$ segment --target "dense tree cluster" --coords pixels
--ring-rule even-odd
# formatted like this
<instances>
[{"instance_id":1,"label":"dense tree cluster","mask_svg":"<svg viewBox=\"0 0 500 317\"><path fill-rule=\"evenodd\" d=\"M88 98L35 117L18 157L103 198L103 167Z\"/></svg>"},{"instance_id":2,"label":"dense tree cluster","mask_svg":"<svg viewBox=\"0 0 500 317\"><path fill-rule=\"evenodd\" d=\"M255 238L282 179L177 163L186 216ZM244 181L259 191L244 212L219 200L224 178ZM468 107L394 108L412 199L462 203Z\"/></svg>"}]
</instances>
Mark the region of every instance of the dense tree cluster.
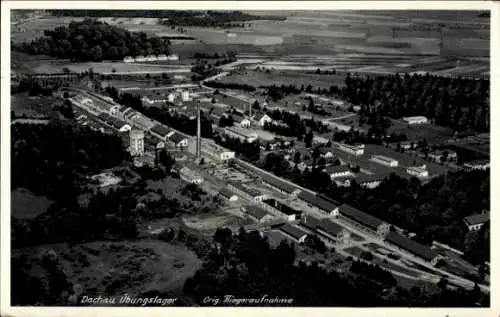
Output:
<instances>
[{"instance_id":1,"label":"dense tree cluster","mask_svg":"<svg viewBox=\"0 0 500 317\"><path fill-rule=\"evenodd\" d=\"M256 91L256 87L246 84L230 83L226 83L215 81L211 81L204 83L207 86L213 88L235 89L251 92Z\"/></svg>"},{"instance_id":2,"label":"dense tree cluster","mask_svg":"<svg viewBox=\"0 0 500 317\"><path fill-rule=\"evenodd\" d=\"M358 261L353 261L350 268L351 272L359 274L369 279L374 280L379 282L383 285L391 287L397 285L397 282L393 275L388 271L383 269L377 265L372 265L364 262Z\"/></svg>"},{"instance_id":3,"label":"dense tree cluster","mask_svg":"<svg viewBox=\"0 0 500 317\"><path fill-rule=\"evenodd\" d=\"M260 145L258 141L255 141L251 143L245 142L247 141L242 142L239 138L232 138L224 135L214 134L213 139L216 143L222 146L235 152L237 156L238 156L248 161L253 162L260 160Z\"/></svg>"},{"instance_id":4,"label":"dense tree cluster","mask_svg":"<svg viewBox=\"0 0 500 317\"><path fill-rule=\"evenodd\" d=\"M235 51L228 51L230 52L222 53L215 52L213 53L200 52L196 52L193 54L193 58L196 59L232 59L236 58L237 52Z\"/></svg>"},{"instance_id":5,"label":"dense tree cluster","mask_svg":"<svg viewBox=\"0 0 500 317\"><path fill-rule=\"evenodd\" d=\"M120 164L127 156L122 141L118 136L101 134L88 128L75 127L61 123L56 122L46 125L11 125L12 141L12 189L19 187L25 187L37 194L46 196L55 200L64 199L70 197L74 198L76 188L74 183L78 176L96 172Z\"/></svg>"},{"instance_id":6,"label":"dense tree cluster","mask_svg":"<svg viewBox=\"0 0 500 317\"><path fill-rule=\"evenodd\" d=\"M373 189L365 189L358 186L353 186L349 188L339 188L334 191L325 191L330 197L341 202L349 202L358 208L389 222L415 233L421 242L429 244L435 240L474 254L474 257L467 256L472 262L479 263L489 259L489 250L486 232L487 227L480 233L469 233L463 222L463 218L490 208L490 179L489 172L483 171L476 171L472 172L458 172L435 178L425 185L415 178L408 180L392 174L377 187Z\"/></svg>"},{"instance_id":7,"label":"dense tree cluster","mask_svg":"<svg viewBox=\"0 0 500 317\"><path fill-rule=\"evenodd\" d=\"M41 54L70 59L73 61L91 61L114 60L120 60L127 56L134 56L156 54L168 54L170 51L169 46L169 42L158 37L148 37L144 32L136 33L132 33L126 30L105 23L90 19L79 22L72 21L68 27L58 27L53 30L46 30L43 37L38 38L30 43L26 43L16 46L17 49L30 54Z\"/></svg>"},{"instance_id":8,"label":"dense tree cluster","mask_svg":"<svg viewBox=\"0 0 500 317\"><path fill-rule=\"evenodd\" d=\"M292 306L346 306L350 307L397 306L421 306L474 307L478 301L482 307L489 305L488 297L476 291L468 291L461 289L457 291L444 290L437 294L421 292L417 296L398 286L393 285L386 271L383 275L383 283L371 280L363 275L364 271L374 271L376 270L355 264L355 269L363 272L357 276L344 277L337 273L320 268L316 262L307 265L302 262L297 263L296 253L294 247L284 242L274 249L269 246L266 238L262 238L256 231L248 232L240 230L239 234L233 236L229 230L218 229L213 240L220 246L212 250L203 266L195 273L194 277L187 280L184 286L184 293L194 298L198 305L208 305L203 300L208 294L222 298L227 294L231 294L238 298L261 298L262 294L268 294L272 297L289 298L293 299ZM379 281L382 277L376 276ZM384 292L385 287L389 290Z\"/></svg>"},{"instance_id":9,"label":"dense tree cluster","mask_svg":"<svg viewBox=\"0 0 500 317\"><path fill-rule=\"evenodd\" d=\"M385 115L394 118L421 115L434 119L436 123L461 131L469 129L482 132L489 130L489 81L460 78L451 78L428 75L407 75L401 76L396 74L376 77L357 77L347 76L341 94L343 98L356 105L366 105L371 113L375 112L381 115Z\"/></svg>"},{"instance_id":10,"label":"dense tree cluster","mask_svg":"<svg viewBox=\"0 0 500 317\"><path fill-rule=\"evenodd\" d=\"M274 120L281 121L287 125L285 126L272 124L268 124L266 129L273 130L277 132L281 131L284 129L288 129L287 133L282 135L290 136L294 136L301 140L302 140L302 136L306 133L308 127L313 131L320 133L320 134L329 132L328 126L324 124L320 121L312 118L301 119L299 114L277 109L275 109L266 113L269 116Z\"/></svg>"},{"instance_id":11,"label":"dense tree cluster","mask_svg":"<svg viewBox=\"0 0 500 317\"><path fill-rule=\"evenodd\" d=\"M262 86L263 87L260 87L265 89L265 94L273 101L278 101L289 95L294 94L300 94L303 90L292 84L288 85L283 84L279 86L278 85Z\"/></svg>"},{"instance_id":12,"label":"dense tree cluster","mask_svg":"<svg viewBox=\"0 0 500 317\"><path fill-rule=\"evenodd\" d=\"M204 12L198 11L171 11L171 13L165 21L164 19L161 23L165 25L176 27L176 26L199 27L221 27L225 28L238 27L244 27L244 23L233 23L236 22L243 22L255 20L285 20L287 17L271 16L262 16L252 15L238 11L208 11Z\"/></svg>"},{"instance_id":13,"label":"dense tree cluster","mask_svg":"<svg viewBox=\"0 0 500 317\"><path fill-rule=\"evenodd\" d=\"M469 232L463 222L464 217L489 209L490 199L489 193L490 187L490 178L488 172L482 171L452 173L436 178L425 184L421 184L419 180L415 178L408 180L392 174L377 187L373 189L364 188L355 183L350 187L338 187L330 179L327 173L323 172L318 159L317 167L310 170L306 169L302 173L296 166L292 168L282 155L269 153L259 166L275 174L289 179L299 185L323 193L337 201L351 204L356 207L395 225L416 233L419 241L425 244L429 244L433 241L437 241L465 251L465 257L473 263L478 264L489 260L489 226L485 226L478 232Z\"/></svg>"}]
</instances>

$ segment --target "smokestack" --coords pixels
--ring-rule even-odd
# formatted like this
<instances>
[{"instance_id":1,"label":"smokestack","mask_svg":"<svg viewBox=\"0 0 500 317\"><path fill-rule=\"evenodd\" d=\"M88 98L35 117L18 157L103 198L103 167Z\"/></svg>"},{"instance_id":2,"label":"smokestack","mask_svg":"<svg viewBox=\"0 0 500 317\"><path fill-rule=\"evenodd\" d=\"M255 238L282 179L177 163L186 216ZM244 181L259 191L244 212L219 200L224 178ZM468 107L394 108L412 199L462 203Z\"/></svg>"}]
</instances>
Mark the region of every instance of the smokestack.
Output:
<instances>
[{"instance_id":1,"label":"smokestack","mask_svg":"<svg viewBox=\"0 0 500 317\"><path fill-rule=\"evenodd\" d=\"M251 120L252 114L252 106L254 105L250 104L250 105L249 109L250 107L249 112L249 120Z\"/></svg>"},{"instance_id":2,"label":"smokestack","mask_svg":"<svg viewBox=\"0 0 500 317\"><path fill-rule=\"evenodd\" d=\"M197 129L196 148L196 156L199 158L201 154L201 128L200 109L200 105L198 102L197 107Z\"/></svg>"}]
</instances>

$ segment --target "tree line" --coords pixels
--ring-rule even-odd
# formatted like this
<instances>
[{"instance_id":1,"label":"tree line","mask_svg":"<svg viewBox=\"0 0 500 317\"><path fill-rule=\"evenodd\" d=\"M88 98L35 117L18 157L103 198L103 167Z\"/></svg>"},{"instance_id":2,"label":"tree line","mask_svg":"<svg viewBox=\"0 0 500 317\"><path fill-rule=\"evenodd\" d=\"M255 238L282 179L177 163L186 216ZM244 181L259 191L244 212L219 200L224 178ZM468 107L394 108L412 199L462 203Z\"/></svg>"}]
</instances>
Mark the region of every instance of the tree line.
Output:
<instances>
[{"instance_id":1,"label":"tree line","mask_svg":"<svg viewBox=\"0 0 500 317\"><path fill-rule=\"evenodd\" d=\"M450 127L458 131L470 130L482 132L489 132L489 80L477 80L462 78L453 78L414 74L377 76L378 77L354 77L347 74L345 81L345 86L341 90L341 96L346 100L355 105L365 105L370 112L376 112L381 115L397 118L421 115L432 119L438 124Z\"/></svg>"},{"instance_id":2,"label":"tree line","mask_svg":"<svg viewBox=\"0 0 500 317\"><path fill-rule=\"evenodd\" d=\"M252 15L238 11L208 11L204 12L198 11L172 11L168 18L161 21L161 24L175 27L179 26L190 27L220 27L224 28L239 27L244 27L244 23L236 23L239 22L243 22L255 20L285 20L287 17L271 16L264 16Z\"/></svg>"},{"instance_id":3,"label":"tree line","mask_svg":"<svg viewBox=\"0 0 500 317\"><path fill-rule=\"evenodd\" d=\"M36 39L28 43L23 43L14 47L16 49L34 55L40 54L69 59L73 61L84 62L90 61L99 62L105 60L120 60L127 56L134 56L156 54L169 54L170 50L169 42L158 37L148 37L145 32L133 33L121 28L102 22L92 19L86 19L80 22L72 21L67 27L63 26L50 30L44 31L44 36Z\"/></svg>"},{"instance_id":4,"label":"tree line","mask_svg":"<svg viewBox=\"0 0 500 317\"><path fill-rule=\"evenodd\" d=\"M292 306L308 306L387 307L391 306L448 307L475 307L477 302L482 306L489 305L489 297L476 290L470 291L459 289L455 291L444 289L437 293L428 293L417 289L412 292L394 284L387 273L377 277L380 281L374 281L366 277L364 272L375 272L376 269L353 263L355 271L362 273L352 276L347 276L321 268L317 262L307 264L298 260L294 246L283 242L275 248L270 247L267 239L260 236L257 231L247 232L241 230L234 236L229 229L218 229L214 236L214 241L218 247L211 250L203 266L184 284L184 293L193 298L198 305L210 305L202 300L208 295L222 298L227 294L231 294L238 298L260 298L264 293L276 297L293 299ZM276 306L270 304L263 306Z\"/></svg>"}]
</instances>

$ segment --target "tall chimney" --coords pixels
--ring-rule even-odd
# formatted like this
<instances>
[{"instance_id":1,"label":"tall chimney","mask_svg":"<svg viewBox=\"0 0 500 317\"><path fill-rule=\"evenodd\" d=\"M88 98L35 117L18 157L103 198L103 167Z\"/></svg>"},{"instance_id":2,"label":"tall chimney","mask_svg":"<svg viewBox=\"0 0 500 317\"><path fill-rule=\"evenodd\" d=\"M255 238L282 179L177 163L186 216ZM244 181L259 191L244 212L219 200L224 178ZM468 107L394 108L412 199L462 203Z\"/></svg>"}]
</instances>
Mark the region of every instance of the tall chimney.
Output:
<instances>
[{"instance_id":1,"label":"tall chimney","mask_svg":"<svg viewBox=\"0 0 500 317\"><path fill-rule=\"evenodd\" d=\"M200 109L200 105L201 104L197 103L197 129L196 148L196 156L199 158L201 154L201 128Z\"/></svg>"},{"instance_id":2,"label":"tall chimney","mask_svg":"<svg viewBox=\"0 0 500 317\"><path fill-rule=\"evenodd\" d=\"M249 111L249 120L251 120L252 114L252 108L253 104L250 104Z\"/></svg>"}]
</instances>

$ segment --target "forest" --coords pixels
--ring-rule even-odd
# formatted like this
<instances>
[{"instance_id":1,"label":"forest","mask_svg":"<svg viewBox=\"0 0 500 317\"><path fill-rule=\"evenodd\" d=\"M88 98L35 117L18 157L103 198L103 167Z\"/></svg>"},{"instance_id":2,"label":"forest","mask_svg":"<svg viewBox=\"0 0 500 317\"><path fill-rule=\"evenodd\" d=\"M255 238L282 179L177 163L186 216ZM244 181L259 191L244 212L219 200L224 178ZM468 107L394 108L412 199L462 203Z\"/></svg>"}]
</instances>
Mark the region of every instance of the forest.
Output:
<instances>
[{"instance_id":1,"label":"forest","mask_svg":"<svg viewBox=\"0 0 500 317\"><path fill-rule=\"evenodd\" d=\"M54 16L83 17L103 18L107 17L126 18L158 18L167 19L171 21L171 25L180 26L213 26L210 24L221 25L231 22L242 22L254 20L285 20L285 17L275 16L262 16L252 15L239 11L206 11L184 10L47 10ZM163 23L168 24L167 20ZM204 19L208 22L203 22Z\"/></svg>"},{"instance_id":2,"label":"forest","mask_svg":"<svg viewBox=\"0 0 500 317\"><path fill-rule=\"evenodd\" d=\"M470 130L480 132L489 132L489 81L460 78L451 78L428 75L394 75L371 77L353 77L348 74L340 94L344 99L355 105L363 105L368 106L370 112L376 112L381 115L399 119L406 116L425 116L434 120L436 124L450 127L458 131Z\"/></svg>"},{"instance_id":3,"label":"forest","mask_svg":"<svg viewBox=\"0 0 500 317\"><path fill-rule=\"evenodd\" d=\"M489 260L489 235L484 232L490 229L486 226L479 232L469 232L463 222L463 218L490 208L490 176L488 171L474 171L472 172L456 172L435 178L426 184L422 184L415 178L408 180L392 174L377 187L373 189L366 189L356 185L346 188L339 188L324 192L330 197L341 202L349 202L355 207L379 218L417 234L417 240L428 245L435 240L466 252L465 256L471 263L478 264Z\"/></svg>"},{"instance_id":4,"label":"forest","mask_svg":"<svg viewBox=\"0 0 500 317\"><path fill-rule=\"evenodd\" d=\"M76 188L75 180L81 175L91 174L121 164L127 157L122 141L118 136L103 134L93 131L89 128L75 127L59 122L53 122L46 125L12 125L11 130L12 141L11 146L12 152L12 189L19 187L24 187L39 195L44 195L56 201L70 197L75 197L74 192Z\"/></svg>"},{"instance_id":5,"label":"forest","mask_svg":"<svg viewBox=\"0 0 500 317\"><path fill-rule=\"evenodd\" d=\"M220 247L211 252L204 264L184 285L184 293L194 298L197 304L204 305L203 298L207 295L223 297L227 294L231 294L238 298L258 298L265 294L276 297L293 299L293 306L302 306L387 307L391 306L430 307L440 306L447 307L460 307L489 306L489 299L476 288L470 291L459 289L454 291L443 288L437 293L427 293L416 287L408 290L395 285L389 272L384 272L374 280L366 276L377 273L378 268L353 262L352 270L355 274L350 276L342 275L334 271L327 271L314 262L309 265L297 260L294 247L284 242L274 249L270 247L266 238L262 238L256 231L248 232L242 230L235 236L227 229L218 229L214 236L214 240Z\"/></svg>"},{"instance_id":6,"label":"forest","mask_svg":"<svg viewBox=\"0 0 500 317\"><path fill-rule=\"evenodd\" d=\"M62 26L54 29L44 31L44 36L32 41L29 43L24 43L14 46L15 49L34 55L40 54L53 56L59 58L66 58L72 61L85 62L90 61L99 62L105 60L120 60L127 56L134 56L156 54L169 54L170 51L169 42L158 37L149 37L143 32L137 33L133 33L121 28L91 19L86 19L80 22L73 21L66 27Z\"/></svg>"}]
</instances>

